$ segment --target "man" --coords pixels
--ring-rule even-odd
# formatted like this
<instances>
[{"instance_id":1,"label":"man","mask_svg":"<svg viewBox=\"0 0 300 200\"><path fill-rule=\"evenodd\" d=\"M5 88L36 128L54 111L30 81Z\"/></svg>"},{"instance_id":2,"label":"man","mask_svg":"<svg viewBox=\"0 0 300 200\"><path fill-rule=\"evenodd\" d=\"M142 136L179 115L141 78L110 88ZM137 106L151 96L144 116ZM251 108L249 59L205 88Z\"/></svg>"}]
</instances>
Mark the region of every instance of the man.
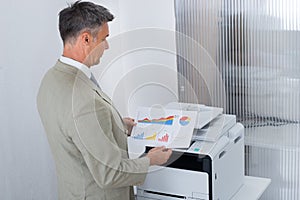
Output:
<instances>
[{"instance_id":1,"label":"man","mask_svg":"<svg viewBox=\"0 0 300 200\"><path fill-rule=\"evenodd\" d=\"M54 67L48 71L42 81L37 98L37 103L40 116L46 132L56 165L60 200L103 200L123 200L133 199L132 186L143 183L149 166L164 164L169 158L172 150L162 147L153 148L146 156L136 159L128 159L127 144L127 131L134 125L133 121L127 118L123 120L109 98L103 93L90 70L91 66L98 64L104 50L108 48L107 38L109 34L108 23L113 20L113 15L104 7L88 2L77 1L69 7L62 10L59 14L59 29L64 45L63 54Z\"/></svg>"}]
</instances>

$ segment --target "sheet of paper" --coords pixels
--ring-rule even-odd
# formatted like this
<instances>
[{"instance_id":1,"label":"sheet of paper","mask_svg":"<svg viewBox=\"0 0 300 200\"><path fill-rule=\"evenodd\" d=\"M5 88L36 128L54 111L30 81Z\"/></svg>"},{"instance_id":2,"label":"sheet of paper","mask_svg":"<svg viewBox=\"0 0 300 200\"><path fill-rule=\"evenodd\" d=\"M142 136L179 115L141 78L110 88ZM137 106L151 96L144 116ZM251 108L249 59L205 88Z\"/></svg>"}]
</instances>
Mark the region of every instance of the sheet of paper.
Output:
<instances>
[{"instance_id":1,"label":"sheet of paper","mask_svg":"<svg viewBox=\"0 0 300 200\"><path fill-rule=\"evenodd\" d=\"M137 115L135 121L137 124L133 129L131 135L131 139L139 141L139 145L150 146L165 146L169 148L188 148L190 144L194 129L197 116L197 111L189 111L157 108L139 107L137 111Z\"/></svg>"}]
</instances>

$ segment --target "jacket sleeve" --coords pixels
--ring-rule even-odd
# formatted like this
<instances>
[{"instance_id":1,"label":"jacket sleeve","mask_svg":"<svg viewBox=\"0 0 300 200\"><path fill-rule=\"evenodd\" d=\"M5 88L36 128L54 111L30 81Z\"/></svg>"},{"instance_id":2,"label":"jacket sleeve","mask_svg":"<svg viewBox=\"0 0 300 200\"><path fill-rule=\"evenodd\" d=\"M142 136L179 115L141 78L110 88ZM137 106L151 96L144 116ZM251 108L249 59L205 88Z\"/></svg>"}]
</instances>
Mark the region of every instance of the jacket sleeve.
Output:
<instances>
[{"instance_id":1,"label":"jacket sleeve","mask_svg":"<svg viewBox=\"0 0 300 200\"><path fill-rule=\"evenodd\" d=\"M143 184L150 162L149 158L145 157L136 159L128 159L123 155L127 155L127 149L121 149L118 144L114 136L113 129L114 124L112 124L113 120L113 116L110 105L100 98L95 98L83 100L85 102L77 107L73 117L76 131L71 138L81 153L96 183L102 188L115 188L136 185Z\"/></svg>"}]
</instances>

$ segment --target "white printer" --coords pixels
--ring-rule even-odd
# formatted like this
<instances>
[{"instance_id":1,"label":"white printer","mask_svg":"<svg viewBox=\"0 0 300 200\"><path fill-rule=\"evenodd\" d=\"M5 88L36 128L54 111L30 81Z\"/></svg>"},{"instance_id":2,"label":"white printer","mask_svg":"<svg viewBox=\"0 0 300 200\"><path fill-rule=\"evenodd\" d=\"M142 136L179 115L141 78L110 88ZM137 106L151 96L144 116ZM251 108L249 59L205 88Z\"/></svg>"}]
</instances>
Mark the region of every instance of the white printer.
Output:
<instances>
[{"instance_id":1,"label":"white printer","mask_svg":"<svg viewBox=\"0 0 300 200\"><path fill-rule=\"evenodd\" d=\"M137 186L137 200L176 200L180 199L199 200L228 200L232 198L242 186L244 181L244 129L242 125L237 123L234 115L227 115L221 114L223 109L208 107L202 105L192 104L181 104L181 109L198 111L198 122L196 123L192 141L189 149L174 149L171 157L167 164L163 166L151 166L148 174L143 185ZM130 149L134 149L133 144L128 143ZM207 123L202 121L207 119Z\"/></svg>"}]
</instances>

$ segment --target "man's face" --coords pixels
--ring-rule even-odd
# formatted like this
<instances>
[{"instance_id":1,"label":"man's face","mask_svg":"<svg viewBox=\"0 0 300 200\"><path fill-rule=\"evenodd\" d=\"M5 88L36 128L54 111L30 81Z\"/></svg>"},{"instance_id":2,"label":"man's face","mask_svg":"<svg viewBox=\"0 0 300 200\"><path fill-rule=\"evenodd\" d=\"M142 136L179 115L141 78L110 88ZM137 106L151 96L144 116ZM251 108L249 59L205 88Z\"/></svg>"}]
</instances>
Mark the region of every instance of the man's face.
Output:
<instances>
[{"instance_id":1,"label":"man's face","mask_svg":"<svg viewBox=\"0 0 300 200\"><path fill-rule=\"evenodd\" d=\"M100 63L100 59L102 56L104 52L104 50L108 49L109 47L108 43L106 39L109 35L109 31L108 24L106 23L104 23L101 27L96 37L95 36L91 42L90 48L91 46L91 51L87 57L89 65L91 66L96 65Z\"/></svg>"}]
</instances>

